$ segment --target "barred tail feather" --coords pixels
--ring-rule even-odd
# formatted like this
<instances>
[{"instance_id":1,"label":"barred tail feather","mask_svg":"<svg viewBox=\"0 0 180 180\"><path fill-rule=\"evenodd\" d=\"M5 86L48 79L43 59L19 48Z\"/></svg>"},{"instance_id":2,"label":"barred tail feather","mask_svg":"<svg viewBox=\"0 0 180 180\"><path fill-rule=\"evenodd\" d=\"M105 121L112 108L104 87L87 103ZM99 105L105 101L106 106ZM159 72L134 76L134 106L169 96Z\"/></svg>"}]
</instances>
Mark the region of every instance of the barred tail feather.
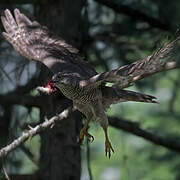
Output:
<instances>
[{"instance_id":1,"label":"barred tail feather","mask_svg":"<svg viewBox=\"0 0 180 180\"><path fill-rule=\"evenodd\" d=\"M109 105L114 104L122 102L133 101L138 102L155 103L159 103L156 101L156 97L149 95L132 91L127 90L123 90L117 87L103 87L102 90L103 99L103 103L105 108L111 106Z\"/></svg>"},{"instance_id":2,"label":"barred tail feather","mask_svg":"<svg viewBox=\"0 0 180 180\"><path fill-rule=\"evenodd\" d=\"M116 90L117 98L119 98L120 102L121 100L121 99L125 101L131 101L142 102L153 103L157 103L156 98L156 97L149 95L145 94L132 91L126 90Z\"/></svg>"}]
</instances>

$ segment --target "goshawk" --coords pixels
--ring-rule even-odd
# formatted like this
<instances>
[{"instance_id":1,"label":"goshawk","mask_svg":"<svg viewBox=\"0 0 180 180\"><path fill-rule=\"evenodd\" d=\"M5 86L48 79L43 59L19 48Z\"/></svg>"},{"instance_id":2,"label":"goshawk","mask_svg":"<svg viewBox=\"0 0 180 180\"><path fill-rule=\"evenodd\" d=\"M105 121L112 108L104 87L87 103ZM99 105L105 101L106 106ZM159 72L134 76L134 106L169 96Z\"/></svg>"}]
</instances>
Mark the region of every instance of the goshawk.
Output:
<instances>
[{"instance_id":1,"label":"goshawk","mask_svg":"<svg viewBox=\"0 0 180 180\"><path fill-rule=\"evenodd\" d=\"M153 74L159 67L160 69L162 65L159 60L167 56L174 45L175 41L165 45L153 54L142 60L133 63L129 65L126 65L110 71L99 74L89 64L82 60L78 52L78 50L67 43L59 37L55 36L45 27L40 25L38 22L29 20L28 18L17 9L14 9L14 18L9 10L4 10L4 16L1 16L2 23L6 31L1 34L13 45L14 49L27 58L44 63L54 74L51 81L66 97L72 100L75 107L86 116L87 120L80 133L80 140L83 141L84 137L92 138L94 137L87 132L89 121L95 121L99 123L103 129L105 134L105 152L108 157L110 157L112 152L114 152L108 136L107 127L108 129L108 119L105 113L106 109L112 104L128 101L132 101L152 103L156 103L155 97L148 95L127 90L123 90L123 88L128 87L132 83L144 77L149 74ZM115 83L112 87L106 87L107 82Z\"/></svg>"}]
</instances>

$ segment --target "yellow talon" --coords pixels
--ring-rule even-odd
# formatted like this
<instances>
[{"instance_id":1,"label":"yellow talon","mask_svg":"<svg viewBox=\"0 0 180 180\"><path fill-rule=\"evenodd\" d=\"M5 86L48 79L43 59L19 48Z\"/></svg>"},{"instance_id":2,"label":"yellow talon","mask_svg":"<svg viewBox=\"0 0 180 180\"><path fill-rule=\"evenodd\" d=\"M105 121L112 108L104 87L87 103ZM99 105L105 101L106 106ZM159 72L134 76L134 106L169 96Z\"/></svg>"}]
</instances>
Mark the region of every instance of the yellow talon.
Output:
<instances>
[{"instance_id":1,"label":"yellow talon","mask_svg":"<svg viewBox=\"0 0 180 180\"><path fill-rule=\"evenodd\" d=\"M109 160L111 156L111 152L115 153L114 152L114 149L113 149L108 137L107 128L104 128L105 138L105 155L109 157Z\"/></svg>"},{"instance_id":2,"label":"yellow talon","mask_svg":"<svg viewBox=\"0 0 180 180\"><path fill-rule=\"evenodd\" d=\"M109 160L111 156L111 152L115 153L114 152L114 149L113 149L111 144L109 140L107 138L105 141L105 155L109 157Z\"/></svg>"},{"instance_id":3,"label":"yellow talon","mask_svg":"<svg viewBox=\"0 0 180 180\"><path fill-rule=\"evenodd\" d=\"M81 129L80 134L80 143L82 143L84 139L84 137L85 135L88 139L89 141L90 139L92 143L94 141L94 137L90 134L87 132L87 128L85 127ZM93 140L91 140L91 139L92 139Z\"/></svg>"}]
</instances>

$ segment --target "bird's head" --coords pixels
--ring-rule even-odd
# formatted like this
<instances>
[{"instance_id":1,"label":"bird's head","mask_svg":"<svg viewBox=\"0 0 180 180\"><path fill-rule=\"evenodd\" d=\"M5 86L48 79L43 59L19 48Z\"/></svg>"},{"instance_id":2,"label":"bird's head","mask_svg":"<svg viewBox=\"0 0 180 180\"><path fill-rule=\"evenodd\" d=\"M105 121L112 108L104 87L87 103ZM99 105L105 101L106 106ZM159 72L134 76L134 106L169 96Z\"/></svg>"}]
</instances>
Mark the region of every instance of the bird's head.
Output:
<instances>
[{"instance_id":1,"label":"bird's head","mask_svg":"<svg viewBox=\"0 0 180 180\"><path fill-rule=\"evenodd\" d=\"M56 74L52 77L52 78L50 82L55 84L56 86L61 85L70 85L74 86L76 83L77 82L75 76L74 78L73 74L69 73L58 73Z\"/></svg>"}]
</instances>

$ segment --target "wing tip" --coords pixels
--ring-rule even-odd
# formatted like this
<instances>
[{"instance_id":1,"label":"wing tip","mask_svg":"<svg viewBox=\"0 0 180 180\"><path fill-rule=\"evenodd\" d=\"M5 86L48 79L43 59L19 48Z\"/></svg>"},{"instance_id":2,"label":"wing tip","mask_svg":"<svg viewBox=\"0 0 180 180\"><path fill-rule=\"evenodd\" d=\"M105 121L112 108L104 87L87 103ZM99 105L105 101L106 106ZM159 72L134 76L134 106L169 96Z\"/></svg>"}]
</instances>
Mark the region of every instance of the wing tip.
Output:
<instances>
[{"instance_id":1,"label":"wing tip","mask_svg":"<svg viewBox=\"0 0 180 180\"><path fill-rule=\"evenodd\" d=\"M5 9L4 12L5 16L6 15L12 14L11 13L9 9Z\"/></svg>"},{"instance_id":2,"label":"wing tip","mask_svg":"<svg viewBox=\"0 0 180 180\"><path fill-rule=\"evenodd\" d=\"M14 9L14 14L18 14L16 15L20 14L19 15L21 14L19 9L17 8Z\"/></svg>"},{"instance_id":3,"label":"wing tip","mask_svg":"<svg viewBox=\"0 0 180 180\"><path fill-rule=\"evenodd\" d=\"M151 103L161 104L158 102L158 101L152 99ZM156 97L156 99L157 99L157 98Z\"/></svg>"}]
</instances>

